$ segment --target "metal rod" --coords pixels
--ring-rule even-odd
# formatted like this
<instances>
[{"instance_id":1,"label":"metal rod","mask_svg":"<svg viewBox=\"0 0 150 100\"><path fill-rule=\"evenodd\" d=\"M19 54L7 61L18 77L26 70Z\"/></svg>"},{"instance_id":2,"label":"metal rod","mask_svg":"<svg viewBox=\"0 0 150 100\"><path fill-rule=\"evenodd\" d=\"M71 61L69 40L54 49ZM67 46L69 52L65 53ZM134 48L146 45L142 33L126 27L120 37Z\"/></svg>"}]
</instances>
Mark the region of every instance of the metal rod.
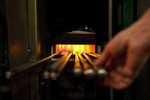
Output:
<instances>
[{"instance_id":1,"label":"metal rod","mask_svg":"<svg viewBox=\"0 0 150 100\"><path fill-rule=\"evenodd\" d=\"M108 40L111 40L112 38L112 26L113 20L112 22L113 13L113 9L112 11L113 7L113 0L109 0L108 3Z\"/></svg>"},{"instance_id":2,"label":"metal rod","mask_svg":"<svg viewBox=\"0 0 150 100\"><path fill-rule=\"evenodd\" d=\"M73 74L76 76L81 76L83 72L82 67L80 63L80 61L77 53L75 53L75 59L74 63Z\"/></svg>"},{"instance_id":3,"label":"metal rod","mask_svg":"<svg viewBox=\"0 0 150 100\"><path fill-rule=\"evenodd\" d=\"M95 66L91 58L84 53L83 54L88 61L93 67L96 72L98 69L99 68Z\"/></svg>"},{"instance_id":4,"label":"metal rod","mask_svg":"<svg viewBox=\"0 0 150 100\"><path fill-rule=\"evenodd\" d=\"M105 77L107 74L107 70L103 67L99 67L95 65L94 64L92 59L84 53L83 54L85 57L93 67L96 72L96 75L100 77Z\"/></svg>"},{"instance_id":5,"label":"metal rod","mask_svg":"<svg viewBox=\"0 0 150 100\"><path fill-rule=\"evenodd\" d=\"M14 76L24 71L37 65L50 59L54 57L59 54L61 53L56 53L54 54L53 54L45 58L38 61L31 62L18 66L15 67L5 72L5 75L6 79L9 79Z\"/></svg>"},{"instance_id":6,"label":"metal rod","mask_svg":"<svg viewBox=\"0 0 150 100\"><path fill-rule=\"evenodd\" d=\"M68 57L66 56L70 53L68 52L60 58L59 57L58 61L54 62L54 63L47 67L46 68L44 72L43 73L43 77L44 79L48 79L49 77L50 72L56 70L64 58L65 60L65 57Z\"/></svg>"},{"instance_id":7,"label":"metal rod","mask_svg":"<svg viewBox=\"0 0 150 100\"><path fill-rule=\"evenodd\" d=\"M61 67L59 67L59 71L62 72L64 68L66 63L67 63L70 58L72 54L71 52L61 63Z\"/></svg>"},{"instance_id":8,"label":"metal rod","mask_svg":"<svg viewBox=\"0 0 150 100\"><path fill-rule=\"evenodd\" d=\"M68 52L60 58L55 62L49 66L45 68L47 69L44 70L51 71L49 70L53 70L57 67L55 66L58 66L64 58L68 56L69 52Z\"/></svg>"},{"instance_id":9,"label":"metal rod","mask_svg":"<svg viewBox=\"0 0 150 100\"><path fill-rule=\"evenodd\" d=\"M91 54L98 56L99 58L100 56L100 54L94 53Z\"/></svg>"},{"instance_id":10,"label":"metal rod","mask_svg":"<svg viewBox=\"0 0 150 100\"><path fill-rule=\"evenodd\" d=\"M113 18L113 0L108 0L108 40L110 41L112 39L112 35L113 31L112 27L113 23L112 25L113 22L112 20ZM110 100L114 100L113 93L113 89L111 87L110 92Z\"/></svg>"},{"instance_id":11,"label":"metal rod","mask_svg":"<svg viewBox=\"0 0 150 100\"><path fill-rule=\"evenodd\" d=\"M86 58L85 60L81 55L82 54L78 54L78 55L83 66L84 71L83 72L84 75L89 78L93 78L95 75L95 71L91 66L91 65L86 62Z\"/></svg>"},{"instance_id":12,"label":"metal rod","mask_svg":"<svg viewBox=\"0 0 150 100\"><path fill-rule=\"evenodd\" d=\"M50 72L50 78L54 80L58 80L56 79L58 78L65 67L65 66L70 58L72 54L73 53L70 53L66 56L68 57L66 57L60 61L59 65L56 67L58 68Z\"/></svg>"},{"instance_id":13,"label":"metal rod","mask_svg":"<svg viewBox=\"0 0 150 100\"><path fill-rule=\"evenodd\" d=\"M93 57L98 58L100 57L100 54L92 53L86 53L89 55Z\"/></svg>"}]
</instances>

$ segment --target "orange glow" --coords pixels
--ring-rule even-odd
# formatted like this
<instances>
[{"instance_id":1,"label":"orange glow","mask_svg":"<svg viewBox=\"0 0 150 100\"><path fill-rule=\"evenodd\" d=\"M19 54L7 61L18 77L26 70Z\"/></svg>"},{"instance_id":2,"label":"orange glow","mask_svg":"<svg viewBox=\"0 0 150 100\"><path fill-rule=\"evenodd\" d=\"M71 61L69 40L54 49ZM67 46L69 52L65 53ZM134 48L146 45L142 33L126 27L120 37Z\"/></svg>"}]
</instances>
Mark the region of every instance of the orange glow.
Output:
<instances>
[{"instance_id":1,"label":"orange glow","mask_svg":"<svg viewBox=\"0 0 150 100\"><path fill-rule=\"evenodd\" d=\"M83 44L85 45L79 44L80 45L73 44L69 45L71 44L60 44L62 45L58 44L57 44L55 49L56 53L58 52L62 52L60 53L65 54L67 51L71 51L73 53L78 53L76 52L81 53L95 53L95 45L91 44L93 45L89 44L91 45L87 45Z\"/></svg>"}]
</instances>

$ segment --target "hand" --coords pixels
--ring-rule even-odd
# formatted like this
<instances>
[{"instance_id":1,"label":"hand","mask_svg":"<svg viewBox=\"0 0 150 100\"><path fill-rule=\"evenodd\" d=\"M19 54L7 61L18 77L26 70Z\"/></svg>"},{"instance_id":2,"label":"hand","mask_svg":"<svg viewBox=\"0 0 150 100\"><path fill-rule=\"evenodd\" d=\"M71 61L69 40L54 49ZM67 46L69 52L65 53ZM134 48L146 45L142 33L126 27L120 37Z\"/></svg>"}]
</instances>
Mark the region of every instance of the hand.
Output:
<instances>
[{"instance_id":1,"label":"hand","mask_svg":"<svg viewBox=\"0 0 150 100\"><path fill-rule=\"evenodd\" d=\"M100 84L111 87L115 89L122 89L126 88L132 84L132 83L138 75L146 62L148 59L150 55L150 9L148 9L148 10L139 20L129 27L127 29L123 30L120 32L110 40L106 46L100 57L96 60L94 64L98 66L105 66L109 71L108 76L101 82L100 80Z\"/></svg>"}]
</instances>

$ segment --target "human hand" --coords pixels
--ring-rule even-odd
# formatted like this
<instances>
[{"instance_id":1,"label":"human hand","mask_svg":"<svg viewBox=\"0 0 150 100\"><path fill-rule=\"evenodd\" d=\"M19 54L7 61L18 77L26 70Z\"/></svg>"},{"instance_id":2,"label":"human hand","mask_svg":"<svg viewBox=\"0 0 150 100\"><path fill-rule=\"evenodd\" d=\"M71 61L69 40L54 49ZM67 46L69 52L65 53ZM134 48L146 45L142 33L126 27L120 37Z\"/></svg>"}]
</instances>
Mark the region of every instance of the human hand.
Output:
<instances>
[{"instance_id":1,"label":"human hand","mask_svg":"<svg viewBox=\"0 0 150 100\"><path fill-rule=\"evenodd\" d=\"M122 89L126 88L132 84L132 83L138 75L146 62L150 55L150 9L148 9L148 10L139 20L129 27L127 29L123 30L120 32L110 40L106 46L100 57L96 60L94 64L98 66L105 66L108 70L109 72L105 79L102 81L100 81L100 84L111 87L115 89Z\"/></svg>"}]
</instances>

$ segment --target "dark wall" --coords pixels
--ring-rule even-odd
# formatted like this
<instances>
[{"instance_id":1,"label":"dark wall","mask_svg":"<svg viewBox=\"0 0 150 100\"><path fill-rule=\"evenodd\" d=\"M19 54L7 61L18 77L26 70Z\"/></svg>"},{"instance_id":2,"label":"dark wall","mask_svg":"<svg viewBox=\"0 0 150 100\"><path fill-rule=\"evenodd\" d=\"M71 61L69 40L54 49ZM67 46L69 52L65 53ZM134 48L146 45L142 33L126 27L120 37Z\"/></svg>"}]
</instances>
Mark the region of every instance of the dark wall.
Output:
<instances>
[{"instance_id":1,"label":"dark wall","mask_svg":"<svg viewBox=\"0 0 150 100\"><path fill-rule=\"evenodd\" d=\"M9 55L10 63L11 67L14 67L24 63L28 62L28 30L27 23L28 25L27 16L27 1L25 0L20 0L22 1L16 0L6 0L7 17L7 21L8 35L9 39L8 37Z\"/></svg>"},{"instance_id":2,"label":"dark wall","mask_svg":"<svg viewBox=\"0 0 150 100\"><path fill-rule=\"evenodd\" d=\"M135 99L138 100L150 100L150 94L149 96L150 92L150 84L149 86L150 82L150 58L145 65L145 67L143 69L135 82L135 89L136 87L135 91L136 89L135 94ZM150 0L137 0L137 18L140 18L144 13L147 9L149 6L150 8Z\"/></svg>"},{"instance_id":3,"label":"dark wall","mask_svg":"<svg viewBox=\"0 0 150 100\"><path fill-rule=\"evenodd\" d=\"M94 1L90 0L85 2L81 2L77 0L78 1L72 0L74 1L66 1L68 2L57 0L47 0L47 18L49 29L55 29L55 32L57 28L61 29L63 31L69 31L74 29L83 28L86 26L91 28L94 30L103 33L101 32L106 31L107 27L107 21L108 5L108 1L106 0L101 1L102 3L97 2L99 1Z\"/></svg>"},{"instance_id":4,"label":"dark wall","mask_svg":"<svg viewBox=\"0 0 150 100\"><path fill-rule=\"evenodd\" d=\"M150 0L136 0L137 2L137 15L138 19L141 15L143 15L147 8L150 7Z\"/></svg>"},{"instance_id":5,"label":"dark wall","mask_svg":"<svg viewBox=\"0 0 150 100\"><path fill-rule=\"evenodd\" d=\"M29 29L28 2L32 0L0 0L0 46L0 58L4 50L5 51L6 51L5 47L8 46L8 50L9 66L9 70L12 70L17 67L17 68L21 69L23 67L19 66L29 62L29 54L28 50L29 46L29 35L33 34L31 33L29 33ZM1 99L1 96L3 96L2 100L37 100L39 99L38 76L38 72L34 72L27 70L26 70L19 73L15 76L9 79L6 79L4 75L5 75L5 71L2 72L4 73L0 73L0 83L4 82L6 83L7 81L7 84L0 84L0 99ZM1 87L5 87L9 88L9 94L11 95L1 95L2 94L7 94L2 92ZM30 37L33 42L35 37ZM6 33L5 31L5 27L2 27L6 25ZM5 43L5 36L6 38L6 42L8 43ZM32 13L30 17L32 17L33 19ZM6 46L2 46L6 44L8 44ZM34 30L35 27L31 28ZM31 45L34 47L37 47L33 45ZM3 65L2 63L0 66L2 69L1 65ZM1 76L1 75L3 75L2 79ZM1 14L2 11L2 16ZM29 66L24 66L27 67Z\"/></svg>"}]
</instances>

